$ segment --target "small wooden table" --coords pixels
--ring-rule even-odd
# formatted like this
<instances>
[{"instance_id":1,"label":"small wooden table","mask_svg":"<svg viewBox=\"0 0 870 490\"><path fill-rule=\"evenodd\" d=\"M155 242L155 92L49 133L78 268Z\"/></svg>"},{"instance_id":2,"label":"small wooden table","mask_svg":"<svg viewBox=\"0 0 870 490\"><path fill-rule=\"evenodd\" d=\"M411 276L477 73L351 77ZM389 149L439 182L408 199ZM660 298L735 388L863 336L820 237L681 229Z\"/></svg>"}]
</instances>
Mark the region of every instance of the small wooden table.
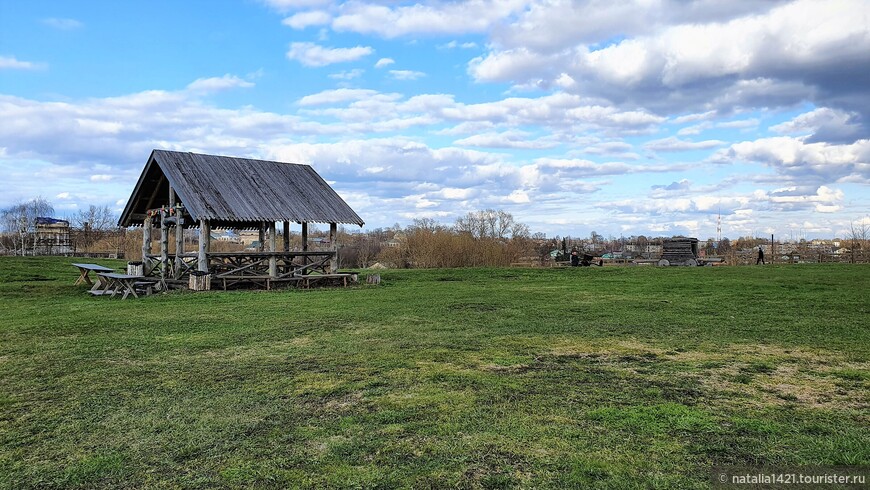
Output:
<instances>
[{"instance_id":1,"label":"small wooden table","mask_svg":"<svg viewBox=\"0 0 870 490\"><path fill-rule=\"evenodd\" d=\"M80 272L80 276L73 285L85 283L92 286L91 291L101 290L104 286L98 276L96 284L93 282L89 276L89 272L93 271L98 274L101 273L109 273L114 272L114 269L108 268L97 264L81 263L73 263L72 265L78 268Z\"/></svg>"},{"instance_id":2,"label":"small wooden table","mask_svg":"<svg viewBox=\"0 0 870 490\"><path fill-rule=\"evenodd\" d=\"M123 274L111 272L112 273L98 273L98 276L102 278L106 284L102 290L101 295L110 294L113 298L116 294L123 293L121 299L125 299L131 294L136 298L140 298L136 289L137 283L146 282L150 283L145 276ZM150 291L150 284L149 286L146 291Z\"/></svg>"}]
</instances>

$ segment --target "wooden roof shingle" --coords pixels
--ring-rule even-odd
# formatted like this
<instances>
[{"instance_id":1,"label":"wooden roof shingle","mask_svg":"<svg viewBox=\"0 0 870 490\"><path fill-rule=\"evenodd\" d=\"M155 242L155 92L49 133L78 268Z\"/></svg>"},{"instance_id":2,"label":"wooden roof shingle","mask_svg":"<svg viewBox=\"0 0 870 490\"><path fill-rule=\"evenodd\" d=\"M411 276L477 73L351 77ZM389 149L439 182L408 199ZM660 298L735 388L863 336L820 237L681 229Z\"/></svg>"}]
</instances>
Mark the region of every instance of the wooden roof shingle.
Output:
<instances>
[{"instance_id":1,"label":"wooden roof shingle","mask_svg":"<svg viewBox=\"0 0 870 490\"><path fill-rule=\"evenodd\" d=\"M243 227L252 223L286 221L317 223L335 223L363 225L363 221L337 193L308 165L285 163L243 158L161 150L154 149L119 220L119 226L139 225L147 210L169 204L168 189L172 187L185 207L186 215L195 220L205 219L212 222L212 226Z\"/></svg>"}]
</instances>

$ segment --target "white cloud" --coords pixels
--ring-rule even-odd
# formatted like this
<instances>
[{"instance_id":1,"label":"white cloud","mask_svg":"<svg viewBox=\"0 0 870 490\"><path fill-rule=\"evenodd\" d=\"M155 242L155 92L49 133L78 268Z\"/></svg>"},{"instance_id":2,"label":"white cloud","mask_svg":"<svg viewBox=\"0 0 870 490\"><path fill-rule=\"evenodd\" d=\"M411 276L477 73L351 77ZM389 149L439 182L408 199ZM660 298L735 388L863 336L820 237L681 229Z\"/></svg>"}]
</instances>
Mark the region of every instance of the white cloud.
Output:
<instances>
[{"instance_id":1,"label":"white cloud","mask_svg":"<svg viewBox=\"0 0 870 490\"><path fill-rule=\"evenodd\" d=\"M473 0L465 2L453 2L405 5L392 7L361 2L352 2L343 4L341 13L333 20L332 27L337 31L350 31L365 34L374 34L388 38L408 35L481 33L485 32L498 22L523 8L526 2L522 0Z\"/></svg>"},{"instance_id":2,"label":"white cloud","mask_svg":"<svg viewBox=\"0 0 870 490\"><path fill-rule=\"evenodd\" d=\"M354 69L352 70L348 70L328 75L328 77L332 79L343 80L350 80L354 79L359 78L366 72L362 69Z\"/></svg>"},{"instance_id":3,"label":"white cloud","mask_svg":"<svg viewBox=\"0 0 870 490\"><path fill-rule=\"evenodd\" d=\"M440 49L474 49L478 47L478 44L474 42L463 42L461 43L455 40L439 46Z\"/></svg>"},{"instance_id":4,"label":"white cloud","mask_svg":"<svg viewBox=\"0 0 870 490\"><path fill-rule=\"evenodd\" d=\"M708 111L703 113L699 113L689 114L677 117L673 119L673 123L678 124L682 124L692 122L705 121L711 119L717 115L716 111Z\"/></svg>"},{"instance_id":5,"label":"white cloud","mask_svg":"<svg viewBox=\"0 0 870 490\"><path fill-rule=\"evenodd\" d=\"M390 70L389 73L391 77L397 80L413 81L426 76L426 74L422 72L417 71L405 70Z\"/></svg>"},{"instance_id":6,"label":"white cloud","mask_svg":"<svg viewBox=\"0 0 870 490\"><path fill-rule=\"evenodd\" d=\"M359 89L342 89L336 92L329 91L304 98L304 105L317 105L324 101L338 100L352 102L347 106L313 110L307 114L323 117L332 117L348 123L359 123L361 131L389 130L414 124L433 124L440 121L458 123L453 128L440 130L438 134L473 135L481 131L501 127L517 129L525 125L541 126L551 133L547 146L554 141L575 144L588 144L587 137L595 132L623 136L649 133L665 118L640 111L620 111L611 107L591 106L581 97L568 94L556 94L535 98L512 97L497 101L475 104L457 103L450 94L424 94L405 99L399 94L385 94ZM355 96L365 94L364 98Z\"/></svg>"},{"instance_id":7,"label":"white cloud","mask_svg":"<svg viewBox=\"0 0 870 490\"><path fill-rule=\"evenodd\" d=\"M648 150L662 152L674 152L689 151L711 149L725 145L726 141L714 140L708 140L695 142L681 139L674 137L650 141L644 144L644 148Z\"/></svg>"},{"instance_id":8,"label":"white cloud","mask_svg":"<svg viewBox=\"0 0 870 490\"><path fill-rule=\"evenodd\" d=\"M40 69L44 67L45 64L18 60L15 56L0 56L0 69L7 69L30 70Z\"/></svg>"},{"instance_id":9,"label":"white cloud","mask_svg":"<svg viewBox=\"0 0 870 490\"><path fill-rule=\"evenodd\" d=\"M260 0L265 4L277 10L282 11L304 8L319 7L329 5L333 0Z\"/></svg>"},{"instance_id":10,"label":"white cloud","mask_svg":"<svg viewBox=\"0 0 870 490\"><path fill-rule=\"evenodd\" d=\"M559 145L557 142L546 138L532 138L528 133L521 131L509 131L500 133L486 133L478 134L453 142L459 146L471 146L491 148L535 149L539 149L552 148Z\"/></svg>"},{"instance_id":11,"label":"white cloud","mask_svg":"<svg viewBox=\"0 0 870 490\"><path fill-rule=\"evenodd\" d=\"M376 68L382 68L390 65L395 63L394 59L388 58L381 58L376 62L375 67Z\"/></svg>"},{"instance_id":12,"label":"white cloud","mask_svg":"<svg viewBox=\"0 0 870 490\"><path fill-rule=\"evenodd\" d=\"M357 46L350 48L328 48L313 43L303 42L293 42L287 54L288 59L295 60L307 66L318 67L325 66L336 63L355 61L373 53L374 51L371 47L363 46Z\"/></svg>"},{"instance_id":13,"label":"white cloud","mask_svg":"<svg viewBox=\"0 0 870 490\"><path fill-rule=\"evenodd\" d=\"M840 204L844 198L842 190L825 186L820 186L816 188L808 187L801 188L793 187L766 192L761 191L756 194L759 200L765 201L774 209L782 211L791 211L809 209L822 213L833 213L843 208Z\"/></svg>"},{"instance_id":14,"label":"white cloud","mask_svg":"<svg viewBox=\"0 0 870 490\"><path fill-rule=\"evenodd\" d=\"M470 188L465 188L445 187L436 191L435 193L442 198L449 200L466 200L480 194L478 190Z\"/></svg>"},{"instance_id":15,"label":"white cloud","mask_svg":"<svg viewBox=\"0 0 870 490\"><path fill-rule=\"evenodd\" d=\"M524 47L519 47L514 49L499 51L494 51L484 56L475 58L469 62L469 72L477 81L486 82L508 82L513 81L517 83L534 82L561 77L566 72L558 68L567 65L569 56L563 53L549 54L539 53Z\"/></svg>"},{"instance_id":16,"label":"white cloud","mask_svg":"<svg viewBox=\"0 0 870 490\"><path fill-rule=\"evenodd\" d=\"M201 78L194 81L187 86L187 90L194 92L214 92L238 88L249 88L254 86L255 84L240 78L234 75L226 74L221 77Z\"/></svg>"},{"instance_id":17,"label":"white cloud","mask_svg":"<svg viewBox=\"0 0 870 490\"><path fill-rule=\"evenodd\" d=\"M299 106L311 106L327 104L335 104L352 101L367 99L379 94L377 91L366 89L344 89L339 89L327 90L301 98L298 102Z\"/></svg>"},{"instance_id":18,"label":"white cloud","mask_svg":"<svg viewBox=\"0 0 870 490\"><path fill-rule=\"evenodd\" d=\"M821 184L845 181L870 183L870 140L859 140L854 143L841 145L818 142L810 144L799 138L783 137L773 137L733 144L729 149L720 151L712 158L726 160L738 160L762 163L773 168L782 175L809 183Z\"/></svg>"},{"instance_id":19,"label":"white cloud","mask_svg":"<svg viewBox=\"0 0 870 490\"><path fill-rule=\"evenodd\" d=\"M330 23L332 16L328 12L316 10L297 13L283 20L281 23L294 29L301 30L311 26L315 26L326 25Z\"/></svg>"},{"instance_id":20,"label":"white cloud","mask_svg":"<svg viewBox=\"0 0 870 490\"><path fill-rule=\"evenodd\" d=\"M823 107L800 115L791 120L770 127L771 131L784 134L799 134L814 135L813 140L840 142L853 142L861 132L860 125L856 122L857 114Z\"/></svg>"},{"instance_id":21,"label":"white cloud","mask_svg":"<svg viewBox=\"0 0 870 490\"><path fill-rule=\"evenodd\" d=\"M717 128L736 129L740 129L744 130L757 128L760 122L758 118L752 118L748 119L738 120L719 122L714 125Z\"/></svg>"},{"instance_id":22,"label":"white cloud","mask_svg":"<svg viewBox=\"0 0 870 490\"><path fill-rule=\"evenodd\" d=\"M870 5L862 0L835 0L828 2L798 0L779 6L771 3L752 7L746 4L729 15L701 15L689 22L655 2L633 4L623 3L610 7L596 2L536 4L511 29L522 31L523 20L541 8L552 9L545 22L530 22L528 26L547 26L530 31L550 38L542 44L533 42L529 36L518 36L523 42L504 42L515 38L508 34L498 38L503 42L491 44L491 52L469 64L470 73L480 82L508 82L520 85L554 86L567 75L577 83L572 86L562 86L575 92L604 97L615 104L637 106L662 112L693 110L704 113L721 108L727 112L741 106L789 106L805 100L826 101L839 108L851 106L870 114L863 88L870 79L869 71L858 69L870 65ZM578 30L604 25L584 18L582 23L558 10L570 10L569 4L594 18L606 15L614 27L600 31L571 34L567 26L579 26ZM619 35L625 38L599 47L594 43ZM637 12L654 11L658 15L651 20ZM632 19L642 20L653 27L634 26ZM619 11L634 8L632 15L620 16ZM684 6L673 4L673 10L685 10ZM739 14L759 9L752 16ZM564 23L565 36L558 35Z\"/></svg>"}]
</instances>

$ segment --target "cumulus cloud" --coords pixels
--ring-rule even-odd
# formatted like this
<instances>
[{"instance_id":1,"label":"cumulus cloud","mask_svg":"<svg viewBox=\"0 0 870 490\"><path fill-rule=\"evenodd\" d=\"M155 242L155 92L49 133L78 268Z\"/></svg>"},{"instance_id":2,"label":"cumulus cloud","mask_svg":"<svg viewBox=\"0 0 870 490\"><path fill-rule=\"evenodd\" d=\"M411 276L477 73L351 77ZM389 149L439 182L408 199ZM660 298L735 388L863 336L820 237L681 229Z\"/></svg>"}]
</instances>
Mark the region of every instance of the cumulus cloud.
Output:
<instances>
[{"instance_id":1,"label":"cumulus cloud","mask_svg":"<svg viewBox=\"0 0 870 490\"><path fill-rule=\"evenodd\" d=\"M451 128L440 130L440 134L475 136L479 131L499 127L511 130L527 125L541 126L549 131L553 140L580 145L588 143L584 138L596 132L622 136L650 133L664 118L641 111L621 111L612 107L588 105L588 101L576 95L556 94L534 98L511 97L498 101L475 104L465 104L456 101L451 94L424 94L406 98L399 94L386 94L363 89L341 89L337 91L328 91L303 98L303 106L315 106L327 101L337 100L350 103L345 107L311 108L306 114L323 118L329 117L348 123L358 124L359 129L365 131L393 130L412 125L430 125L439 122L455 123Z\"/></svg>"},{"instance_id":2,"label":"cumulus cloud","mask_svg":"<svg viewBox=\"0 0 870 490\"><path fill-rule=\"evenodd\" d=\"M831 213L840 210L844 195L842 190L825 186L820 186L816 188L804 188L792 187L766 192L760 192L756 194L759 200L767 200L770 208L779 211L802 211L808 209L821 213Z\"/></svg>"},{"instance_id":3,"label":"cumulus cloud","mask_svg":"<svg viewBox=\"0 0 870 490\"><path fill-rule=\"evenodd\" d=\"M806 134L812 136L807 140L811 143L823 141L835 143L853 143L861 133L861 128L857 120L857 114L823 107L800 115L791 120L771 127L771 131L784 134Z\"/></svg>"},{"instance_id":4,"label":"cumulus cloud","mask_svg":"<svg viewBox=\"0 0 870 490\"><path fill-rule=\"evenodd\" d=\"M235 88L249 88L254 86L254 83L240 78L234 75L226 74L221 77L201 78L196 80L188 85L187 89L192 92L214 92L227 90Z\"/></svg>"},{"instance_id":5,"label":"cumulus cloud","mask_svg":"<svg viewBox=\"0 0 870 490\"><path fill-rule=\"evenodd\" d=\"M376 68L382 68L390 65L395 63L394 59L388 58L381 58L376 62L375 67Z\"/></svg>"},{"instance_id":6,"label":"cumulus cloud","mask_svg":"<svg viewBox=\"0 0 870 490\"><path fill-rule=\"evenodd\" d=\"M479 81L553 86L567 75L576 84L561 84L571 91L603 97L616 104L644 107L664 114L694 109L702 113L714 110L728 112L736 107L785 106L807 101L870 115L866 94L870 71L862 68L870 65L870 24L864 21L870 11L870 5L860 0L841 0L820 3L809 0L800 0L781 5L743 2L729 14L696 15L691 22L656 5L659 21L650 22L657 27L652 31L631 24L633 18L649 23L645 15L619 15L620 10L635 7L643 12L644 6L623 3L594 12L592 3L578 3L575 10L610 19L615 27L607 27L607 22L574 22L558 20L581 18L552 9L571 10L566 3L536 4L493 45L490 52L469 64L470 73ZM523 26L527 16L542 15L540 8L548 11L548 21L529 21L527 30ZM537 43L523 29L540 34L544 40ZM567 25L576 25L581 32L571 33ZM624 37L599 45L616 34ZM548 29L533 30L534 25L548 25Z\"/></svg>"},{"instance_id":7,"label":"cumulus cloud","mask_svg":"<svg viewBox=\"0 0 870 490\"><path fill-rule=\"evenodd\" d=\"M733 144L729 149L718 152L712 158L716 160L739 160L760 163L770 167L783 176L818 185L839 182L857 182L870 183L870 140L859 140L851 144L810 143L801 138L785 137L773 137Z\"/></svg>"},{"instance_id":8,"label":"cumulus cloud","mask_svg":"<svg viewBox=\"0 0 870 490\"><path fill-rule=\"evenodd\" d=\"M187 90L173 92L163 91L148 91L121 96L72 102L45 102L0 95L0 111L10 122L0 126L0 147L6 147L6 158L31 158L63 163L59 166L102 164L112 167L138 164L154 147L192 151L249 153L251 148L258 148L260 140L280 139L289 134L329 134L331 130L315 123L302 121L297 117L257 111L250 108L237 110L221 109L204 104Z\"/></svg>"},{"instance_id":9,"label":"cumulus cloud","mask_svg":"<svg viewBox=\"0 0 870 490\"><path fill-rule=\"evenodd\" d=\"M318 26L330 24L332 17L328 12L316 10L297 13L283 20L281 23L294 29L301 30L311 26Z\"/></svg>"},{"instance_id":10,"label":"cumulus cloud","mask_svg":"<svg viewBox=\"0 0 870 490\"><path fill-rule=\"evenodd\" d=\"M295 42L291 44L287 54L287 59L296 60L306 66L319 67L337 63L355 61L373 53L374 51L371 47L365 46L357 46L350 48L329 48L312 43L306 42Z\"/></svg>"}]
</instances>

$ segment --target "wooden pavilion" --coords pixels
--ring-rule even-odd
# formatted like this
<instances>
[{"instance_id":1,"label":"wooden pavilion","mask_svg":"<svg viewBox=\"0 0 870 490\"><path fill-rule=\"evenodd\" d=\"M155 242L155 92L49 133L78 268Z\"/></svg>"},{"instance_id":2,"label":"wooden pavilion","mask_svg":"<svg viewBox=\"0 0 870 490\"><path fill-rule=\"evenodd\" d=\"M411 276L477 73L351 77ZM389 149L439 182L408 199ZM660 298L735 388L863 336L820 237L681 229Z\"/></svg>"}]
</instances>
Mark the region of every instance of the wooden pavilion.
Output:
<instances>
[{"instance_id":1,"label":"wooden pavilion","mask_svg":"<svg viewBox=\"0 0 870 490\"><path fill-rule=\"evenodd\" d=\"M117 224L122 227L143 226L142 260L145 275L159 276L164 284L168 281L178 281L191 272L209 273L226 288L237 285L257 285L268 289L275 283L301 281L306 285L314 278L337 278L337 224L355 224L361 226L365 223L332 188L308 165L154 149ZM211 230L217 228L259 230L259 249L251 252L214 253L210 251ZM308 223L329 223L329 250L309 251ZM198 252L184 252L184 228L199 228ZM290 222L301 223L302 250L290 251L289 232ZM160 229L160 254L153 254L151 248L151 228ZM277 222L283 222L283 248L278 248L276 226ZM169 239L171 230L175 230L175 253L170 255Z\"/></svg>"}]
</instances>

